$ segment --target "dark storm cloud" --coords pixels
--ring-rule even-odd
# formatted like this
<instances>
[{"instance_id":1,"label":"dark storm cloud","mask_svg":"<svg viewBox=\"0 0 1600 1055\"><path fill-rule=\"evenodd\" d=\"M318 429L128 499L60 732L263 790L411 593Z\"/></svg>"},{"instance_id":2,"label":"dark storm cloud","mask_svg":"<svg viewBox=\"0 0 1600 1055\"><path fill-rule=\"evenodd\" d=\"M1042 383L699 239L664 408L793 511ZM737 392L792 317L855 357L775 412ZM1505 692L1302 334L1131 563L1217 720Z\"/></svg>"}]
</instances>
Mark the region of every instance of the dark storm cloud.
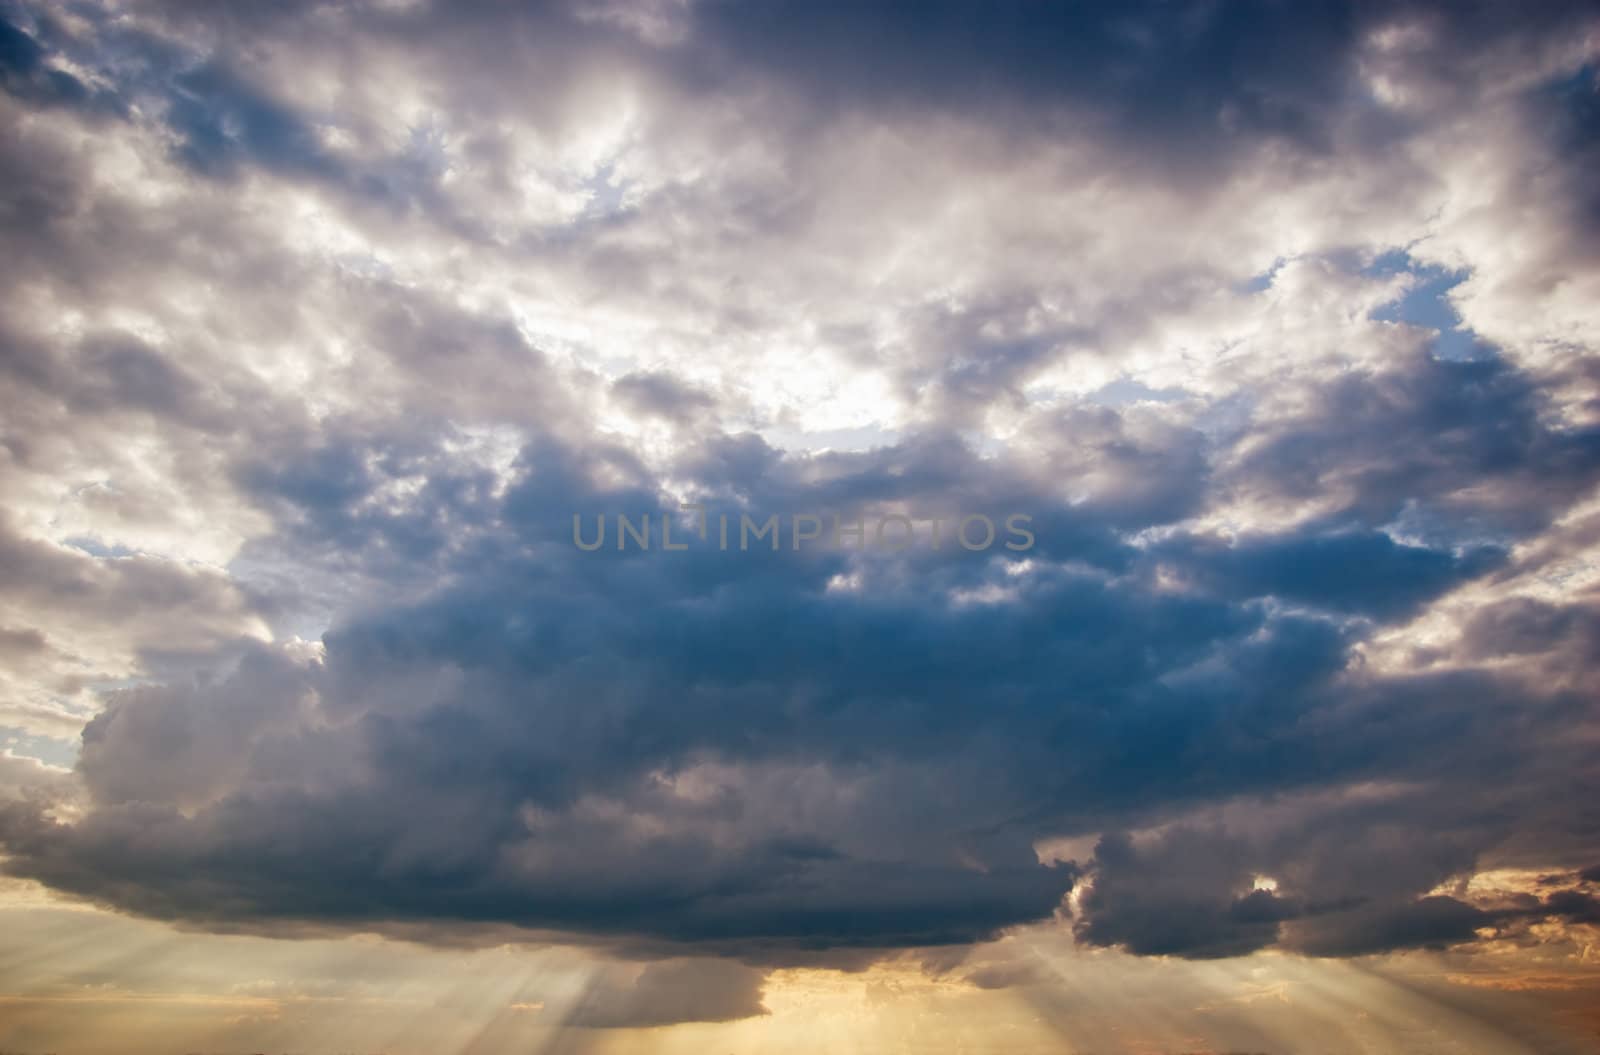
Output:
<instances>
[{"instance_id":1,"label":"dark storm cloud","mask_svg":"<svg viewBox=\"0 0 1600 1055\"><path fill-rule=\"evenodd\" d=\"M1400 906L1387 906L1370 911L1357 910L1328 917L1328 926L1318 926L1318 920L1307 921L1297 933L1293 948L1314 955L1352 956L1410 948L1441 948L1471 940L1476 930L1492 922L1495 916L1456 899L1442 896L1431 896Z\"/></svg>"},{"instance_id":2,"label":"dark storm cloud","mask_svg":"<svg viewBox=\"0 0 1600 1055\"><path fill-rule=\"evenodd\" d=\"M157 916L241 925L281 919L371 925L394 919L508 920L532 928L710 943L757 956L759 947L962 942L1050 913L1076 872L1037 866L1027 845L1035 833L1351 776L1405 775L1415 760L1377 745L1428 742L1454 761L1501 735L1493 718L1452 733L1453 712L1400 699L1381 708L1405 733L1335 706L1346 641L1335 623L1272 614L1246 600L1265 595L1383 619L1494 565L1367 536L1303 534L1228 550L1167 544L1148 553L1096 540L1184 515L1190 502L1130 501L1119 492L1058 506L1025 465L981 463L958 443L933 436L864 454L798 459L731 436L685 455L701 488L759 508L846 508L893 500L978 508L1032 502L1051 556L1102 566L1120 579L1049 570L1012 583L1001 564L959 556L860 568L870 588L859 595L825 593L827 580L851 566L841 554L574 554L566 535L570 508L668 512L652 475L623 450L542 440L523 451L518 481L497 500L485 481L459 483L415 436L394 449L356 436L246 474L259 495L287 504L283 527L335 554L397 556L460 580L423 601L348 625L329 637L326 667L297 669L264 653L215 687L126 691L86 733L82 770L100 808L71 830L12 813L8 841L18 870L72 891ZM1237 889L1249 876L1236 860L1202 885L1195 848L1228 861L1227 840L1197 838L1179 867L1103 843L1079 936L1148 953L1225 956L1273 943L1295 903ZM1362 916L1357 938L1303 937L1307 951L1343 954L1471 935L1466 918L1435 912L1416 923L1398 907ZM785 783L810 767L833 782L861 782L848 809L825 789L810 823L784 818ZM654 774L680 772L705 760L737 767L706 801L665 793ZM1424 890L1466 864L1490 836L1471 831L1438 867L1395 879L1390 898ZM360 512L385 478L424 475L420 501L396 513ZM1183 492L1193 464L1175 452L1147 460L1142 489ZM1163 594L1148 587L1149 562L1175 565L1205 593ZM949 590L1015 586L1018 601L993 607L950 605ZM1263 870L1310 859L1303 848L1261 856ZM1093 430L1118 434L1117 414L1092 410ZM1163 875L1170 886L1138 894L1147 877ZM959 777L957 799L933 793Z\"/></svg>"},{"instance_id":3,"label":"dark storm cloud","mask_svg":"<svg viewBox=\"0 0 1600 1055\"><path fill-rule=\"evenodd\" d=\"M458 523L496 525L457 567L458 585L330 634L326 665L294 669L264 654L199 696L175 688L124 692L86 733L82 769L99 808L71 829L11 815L13 870L147 914L243 925L280 919L366 925L407 918L514 922L530 928L702 943L732 950L964 942L1051 912L1077 872L1035 863L1029 841L1044 831L1357 776L1406 773L1412 760L1376 749L1394 730L1337 706L1345 643L1337 625L1239 605L1230 575L1221 596L1165 595L1142 586L1137 556L1126 579L1046 572L1021 579L1013 604L952 606L949 590L1009 584L1003 563L954 556L910 570L862 565L869 588L858 595L823 590L848 565L839 554L574 553L564 512L619 501L661 514L652 481L636 466L634 484L599 483L604 458L546 440L524 452L521 479L491 511L453 513ZM1103 843L1080 936L1149 953L1226 956L1273 943L1293 904L1237 891L1249 874L1228 860L1227 840L1196 838L1179 867ZM978 509L1007 483L948 449L918 475L922 451L914 445L808 463L774 455L730 478L699 477L708 490L823 502L871 494L862 481L903 480L901 497L930 494ZM1298 560L1250 565L1261 592L1345 608L1348 595L1307 589L1371 558L1309 536ZM270 486L317 519L346 508L371 485L356 459L304 464ZM1492 718L1456 733L1427 719L1439 708L1383 711L1453 758L1501 734ZM1444 879L1489 835L1459 834L1464 855L1385 886L1395 898ZM397 544L351 524L337 528L336 551ZM438 492L420 507L430 512L486 500L484 491ZM1220 862L1214 887L1198 882L1196 846ZM1309 951L1366 951L1373 936L1346 945L1307 937ZM1281 847L1261 868L1308 860L1308 848ZM701 792L677 790L701 765L710 786ZM1394 607L1381 590L1364 613L1381 618ZM1155 896L1135 892L1153 875L1171 876ZM1453 566L1442 556L1422 565L1435 577ZM1425 938L1399 921L1397 944Z\"/></svg>"},{"instance_id":4,"label":"dark storm cloud","mask_svg":"<svg viewBox=\"0 0 1600 1055\"><path fill-rule=\"evenodd\" d=\"M1477 607L1457 641L1412 648L1415 670L1373 658L1383 636L1444 598L1523 575L1540 544L1581 551L1581 538L1551 533L1600 479L1600 431L1559 416L1552 377L1509 354L1447 363L1396 322L1255 315L1271 346L1232 361L1248 378L1236 393L1211 375L1156 376L1206 311L1258 311L1217 261L1101 257L1144 276L1097 298L1074 291L1112 275L1003 276L893 304L890 337L828 318L829 288L760 287L758 250L783 249L784 279L810 278L828 196L859 190L819 162L837 120L890 129L909 116L993 124L1009 150L974 160L930 139L924 167L969 163L961 185L1027 170L1031 147L1104 146L1121 164L1105 181L1186 190L1271 148L1294 171L1261 193L1288 202L1310 169L1411 128L1357 83L1359 47L1386 21L1421 20L1431 77L1470 94L1493 49L1542 46L1571 31L1573 11L1367 5L891 6L700 4L663 29L554 8L490 19L478 5L318 9L313 24L264 6L232 9L189 31L184 7L138 7L150 27L8 29L0 44L9 108L69 109L51 58L80 60L146 113L187 219L220 225L205 247L156 207L116 206L90 160L6 110L7 236L63 302L112 301L127 286L168 324L62 326L31 300L0 361L12 465L78 482L126 448L186 484L200 476L267 524L238 546L230 574L86 542L75 550L3 526L0 589L12 607L64 605L82 627L137 625L147 672L174 652L207 657L163 682L118 688L85 730L77 775L89 801L69 824L27 796L0 811L6 870L115 908L220 929L395 929L504 924L657 952L724 951L761 964L977 940L1055 915L1076 887L1074 933L1087 944L1206 959L1273 947L1337 956L1450 945L1520 919L1593 920L1592 898L1561 891L1511 912L1437 893L1493 856L1570 870L1591 859L1597 819L1569 808L1575 791L1600 790L1586 744L1596 644L1592 598L1501 598ZM778 318L815 313L844 365L876 364L910 420L865 451L795 451L729 422L790 375L755 378L742 398L691 378L680 356L598 372L608 353L569 335L641 305L664 316L663 342L759 344ZM685 495L720 513L1033 517L1028 551L577 551L571 515L677 517ZM552 162L512 154L586 129L585 93L613 77L661 109L626 129L671 160L675 126L738 111L707 156L764 151L750 183L677 160L637 202L615 187L543 226L499 217ZM659 965L600 984L570 1025L638 1026L759 1014L759 975L738 965ZM261 58L275 47L297 57L396 63L456 125L398 146L372 131L383 112L323 110ZM1126 348L1159 362L1127 401L1028 391L1038 374ZM315 600L333 613L321 645L240 643L240 624ZM1372 294L1329 246L1309 293ZM847 229L893 204L906 171L841 210ZM230 194L276 209L316 203L311 220L237 216ZM553 292L582 310L540 337L538 293ZM673 437L663 450L601 421L611 408ZM1095 852L1043 864L1036 842L1091 836ZM30 653L47 635L7 616L1 646ZM1561 149L1585 150L1583 102L1560 94L1575 128ZM1007 220L1026 228L1053 209L1053 190ZM196 324L216 287L227 310ZM494 126L525 115L521 143ZM586 193L608 180L582 160ZM36 452L59 429L71 449Z\"/></svg>"},{"instance_id":5,"label":"dark storm cloud","mask_svg":"<svg viewBox=\"0 0 1600 1055\"><path fill-rule=\"evenodd\" d=\"M1264 890L1238 896L1235 891L1249 887L1251 877L1236 849L1221 832L1184 831L1162 840L1156 852L1139 853L1125 836L1103 838L1095 849L1096 881L1081 901L1082 917L1076 929L1079 939L1095 945L1119 945L1139 955L1182 955L1197 958L1223 957L1246 954L1276 942L1279 922L1296 914L1293 908Z\"/></svg>"}]
</instances>

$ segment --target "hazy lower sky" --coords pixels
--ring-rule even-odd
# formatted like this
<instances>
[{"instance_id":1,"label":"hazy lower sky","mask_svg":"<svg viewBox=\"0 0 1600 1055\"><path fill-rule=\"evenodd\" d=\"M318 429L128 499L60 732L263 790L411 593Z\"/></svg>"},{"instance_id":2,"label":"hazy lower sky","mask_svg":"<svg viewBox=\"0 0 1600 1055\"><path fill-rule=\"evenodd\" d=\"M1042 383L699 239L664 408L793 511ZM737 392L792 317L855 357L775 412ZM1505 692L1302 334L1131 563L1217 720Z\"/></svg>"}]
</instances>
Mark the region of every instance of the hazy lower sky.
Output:
<instances>
[{"instance_id":1,"label":"hazy lower sky","mask_svg":"<svg viewBox=\"0 0 1600 1055\"><path fill-rule=\"evenodd\" d=\"M29 1055L960 1052L1556 1055L1600 1051L1600 7L1593 3L893 2L668 0L0 3L0 1051Z\"/></svg>"}]
</instances>

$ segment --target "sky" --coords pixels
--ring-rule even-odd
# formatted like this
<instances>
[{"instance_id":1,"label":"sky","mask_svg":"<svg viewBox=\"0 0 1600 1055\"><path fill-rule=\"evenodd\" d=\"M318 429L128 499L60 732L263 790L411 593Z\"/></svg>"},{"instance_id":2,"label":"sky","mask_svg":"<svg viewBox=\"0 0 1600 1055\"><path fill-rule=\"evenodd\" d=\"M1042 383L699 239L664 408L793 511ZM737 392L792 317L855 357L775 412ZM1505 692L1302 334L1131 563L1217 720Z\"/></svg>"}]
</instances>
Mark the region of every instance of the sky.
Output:
<instances>
[{"instance_id":1,"label":"sky","mask_svg":"<svg viewBox=\"0 0 1600 1055\"><path fill-rule=\"evenodd\" d=\"M816 2L699 0L0 3L0 1052L36 1055L916 1052L1560 1055L1600 1051L1600 125L1600 6L1550 2Z\"/></svg>"}]
</instances>

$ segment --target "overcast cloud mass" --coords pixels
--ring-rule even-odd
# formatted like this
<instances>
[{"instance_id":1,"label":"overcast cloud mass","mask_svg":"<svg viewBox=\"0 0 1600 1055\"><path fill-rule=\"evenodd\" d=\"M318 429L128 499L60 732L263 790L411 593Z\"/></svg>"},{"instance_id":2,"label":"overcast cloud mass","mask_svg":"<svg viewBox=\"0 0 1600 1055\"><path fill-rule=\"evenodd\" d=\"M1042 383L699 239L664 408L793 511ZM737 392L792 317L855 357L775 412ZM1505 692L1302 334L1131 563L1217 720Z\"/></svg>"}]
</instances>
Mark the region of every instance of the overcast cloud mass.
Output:
<instances>
[{"instance_id":1,"label":"overcast cloud mass","mask_svg":"<svg viewBox=\"0 0 1600 1055\"><path fill-rule=\"evenodd\" d=\"M1364 959L1428 953L1474 963L1544 963L1572 988L1594 985L1600 950L1600 9L1572 3L855 4L655 0L525 4L374 2L0 4L0 870L37 892L195 931L316 943L362 934L458 950L510 944L605 965L561 1024L584 1032L763 1017L783 971L903 964L963 992L1021 988L1050 1016L1038 959L1015 951L1019 933L1078 957ZM832 545L830 524L915 518L911 547ZM718 514L781 518L781 546L718 547ZM999 541L973 550L949 534L970 513L994 519ZM652 548L616 548L616 514L653 521ZM1441 1051L1568 1050L1508 1035ZM573 514L614 529L593 553L573 545ZM1572 1051L1600 1035L1594 1018L1559 1022ZM790 545L793 514L822 522L816 542ZM1028 516L1031 548L1006 548L1010 514ZM688 549L662 551L663 519Z\"/></svg>"}]
</instances>

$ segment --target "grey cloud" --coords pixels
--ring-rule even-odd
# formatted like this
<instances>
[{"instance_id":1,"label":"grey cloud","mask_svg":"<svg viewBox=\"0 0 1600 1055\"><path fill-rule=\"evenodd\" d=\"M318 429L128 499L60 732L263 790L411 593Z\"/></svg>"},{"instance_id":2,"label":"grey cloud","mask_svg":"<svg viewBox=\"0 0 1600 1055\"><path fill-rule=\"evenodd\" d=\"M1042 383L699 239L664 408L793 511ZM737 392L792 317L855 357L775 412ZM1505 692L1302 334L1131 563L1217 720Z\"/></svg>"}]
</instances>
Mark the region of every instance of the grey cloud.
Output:
<instances>
[{"instance_id":1,"label":"grey cloud","mask_svg":"<svg viewBox=\"0 0 1600 1055\"><path fill-rule=\"evenodd\" d=\"M0 749L0 810L4 810L10 801L30 798L36 801L57 801L72 796L70 774L61 769L48 766L32 758L21 757L5 749Z\"/></svg>"},{"instance_id":2,"label":"grey cloud","mask_svg":"<svg viewBox=\"0 0 1600 1055\"><path fill-rule=\"evenodd\" d=\"M497 926L665 955L721 951L757 963L858 962L884 948L967 943L1053 917L1080 883L1078 938L1152 955L1224 957L1275 946L1321 956L1449 945L1513 918L1589 919L1593 905L1568 895L1504 916L1432 891L1496 862L1571 870L1592 859L1594 824L1569 804L1597 775L1578 749L1592 724L1593 606L1578 590L1476 601L1460 636L1380 665L1370 653L1445 596L1555 573L1591 545L1568 519L1600 476L1597 432L1555 397L1564 381L1510 350L1468 363L1431 358L1422 334L1368 316L1384 295L1342 240L1413 238L1446 145L1382 153L1431 122L1367 98L1356 58L1377 26L1420 17L1428 61L1400 86L1464 115L1499 81L1498 49L1553 49L1578 16L1556 4L1534 17L1413 7L1145 11L1060 10L1036 28L1020 10L710 6L658 37L544 7L506 21L477 6L228 10L196 24L182 6L143 5L119 23L4 38L4 237L17 251L3 352L8 494L29 512L0 538L5 624L56 648L61 626L115 637L158 682L114 691L85 730L77 775L89 808L69 824L26 802L0 815L9 871L127 911L220 929L448 931ZM578 553L570 543L571 513L675 515L683 491L734 514L1028 513L1039 543L1030 553ZM688 995L696 1019L759 1014L759 974L703 963L606 981L573 1022L592 1026L664 1024ZM142 107L109 131L44 97L50 49L79 58ZM770 426L836 404L883 415L872 450L785 451ZM226 513L220 570L126 544L139 528L178 548ZM397 132L377 77L391 63L438 123ZM674 423L666 444L600 431L600 410ZM1102 834L1091 860L1040 865L1036 840ZM1193 818L1260 802L1286 804L1259 832ZM106 532L74 549L44 538L64 508ZM840 374L755 373L797 345ZM1303 254L1254 292L1238 288L1263 252ZM1586 96L1571 96L1571 129L1539 149L1583 151ZM83 309L83 325L56 326L55 304ZM309 622L322 651L283 640ZM240 641L266 619L279 644ZM810 406L768 397L794 383ZM689 380L688 356L723 383Z\"/></svg>"},{"instance_id":3,"label":"grey cloud","mask_svg":"<svg viewBox=\"0 0 1600 1055\"><path fill-rule=\"evenodd\" d=\"M644 966L631 981L606 977L591 985L582 998L563 1019L566 1026L592 1029L645 1028L685 1022L725 1022L766 1014L760 997L764 980L762 973L728 961L686 961L662 961Z\"/></svg>"},{"instance_id":4,"label":"grey cloud","mask_svg":"<svg viewBox=\"0 0 1600 1055\"><path fill-rule=\"evenodd\" d=\"M1561 496L1576 494L1593 482L1600 467L1600 435L1591 428L1550 428L1542 419L1542 394L1535 379L1501 361L1450 362L1413 352L1381 371L1343 376L1318 387L1318 404L1306 414L1264 425L1260 438L1238 464L1236 482L1224 481L1248 492L1343 500L1335 518L1374 527L1397 521L1420 534L1455 543L1530 533L1546 526L1552 509L1562 507Z\"/></svg>"},{"instance_id":5,"label":"grey cloud","mask_svg":"<svg viewBox=\"0 0 1600 1055\"><path fill-rule=\"evenodd\" d=\"M82 619L103 625L138 619L144 623L138 636L144 646L210 652L246 633L255 614L252 597L224 575L138 554L102 560L87 554L21 537L12 526L0 521L0 588L10 603L29 605L37 613L67 607Z\"/></svg>"},{"instance_id":6,"label":"grey cloud","mask_svg":"<svg viewBox=\"0 0 1600 1055\"><path fill-rule=\"evenodd\" d=\"M48 646L45 636L36 629L22 629L0 628L0 656L10 661L24 659L46 651Z\"/></svg>"},{"instance_id":7,"label":"grey cloud","mask_svg":"<svg viewBox=\"0 0 1600 1055\"><path fill-rule=\"evenodd\" d=\"M1489 572L1504 563L1504 552L1491 546L1480 547L1460 554L1397 543L1384 533L1335 533L1320 535L1302 532L1289 539L1237 539L1225 547L1196 539L1190 566L1198 578L1220 593L1244 597L1273 595L1287 602L1311 605L1336 611L1392 618L1412 612L1441 592Z\"/></svg>"},{"instance_id":8,"label":"grey cloud","mask_svg":"<svg viewBox=\"0 0 1600 1055\"><path fill-rule=\"evenodd\" d=\"M678 380L668 373L658 372L636 372L625 376L612 383L612 394L638 412L671 420L683 420L700 410L707 409L715 403L708 394Z\"/></svg>"},{"instance_id":9,"label":"grey cloud","mask_svg":"<svg viewBox=\"0 0 1600 1055\"><path fill-rule=\"evenodd\" d=\"M1103 838L1095 850L1095 881L1081 900L1082 915L1075 929L1079 939L1093 945L1119 945L1142 956L1179 954L1197 958L1224 957L1246 954L1277 942L1279 920L1296 914L1273 895L1246 894L1252 878L1245 857L1220 834L1183 830L1162 839L1153 851L1141 852L1123 835Z\"/></svg>"},{"instance_id":10,"label":"grey cloud","mask_svg":"<svg viewBox=\"0 0 1600 1055\"><path fill-rule=\"evenodd\" d=\"M1365 714L1341 706L1344 638L1334 625L1201 598L1145 593L1137 576L1112 587L1085 575L1043 574L1021 581L1019 602L985 611L948 605L944 590L1005 582L1003 566L949 558L857 598L819 593L844 558L771 555L736 564L726 555L574 554L564 536L570 504L658 500L642 468L627 492L597 482L598 460L548 441L530 450L497 518L480 512L460 522L499 525L459 566L495 569L407 607L365 617L328 636L326 664L286 673L283 689L256 689L252 664L215 689L123 693L86 734L83 773L100 807L72 828L15 820L9 837L17 871L145 913L180 918L375 924L385 919L446 918L706 945L756 956L760 949L965 942L1051 912L1077 872L1035 865L1028 841L1056 827L1103 823L1158 808L1406 771L1413 759L1375 745L1430 741L1454 765L1505 735L1494 710L1454 733L1440 723L1451 712L1394 699ZM1467 867L1504 828L1439 829L1441 859L1379 841L1355 872L1298 881L1283 901L1249 894L1247 870L1314 869L1317 843L1255 849L1230 861L1227 839L1196 836L1152 860L1105 842L1079 930L1084 939L1150 953L1227 956L1272 944L1297 906L1420 892ZM916 446L830 458L830 477L778 457L741 485L755 495L851 496L920 456ZM310 510L350 504L344 471L294 497ZM937 486L970 489L976 505L990 482L941 457ZM1263 589L1293 596L1301 565L1289 561ZM174 810L182 795L208 803L189 820ZM1355 875L1384 876L1383 888L1365 894ZM1393 867L1398 852L1424 867L1412 875ZM340 549L377 545L369 535L349 535ZM193 762L159 764L176 743ZM110 860L119 861L116 887L99 878ZM1216 862L1215 884L1201 883L1203 859ZM938 786L971 789L948 802ZM1160 874L1173 885L1139 893ZM1306 939L1308 951L1346 948Z\"/></svg>"},{"instance_id":11,"label":"grey cloud","mask_svg":"<svg viewBox=\"0 0 1600 1055\"><path fill-rule=\"evenodd\" d=\"M1410 903L1352 910L1296 924L1290 943L1291 948L1314 955L1354 956L1411 948L1442 948L1472 940L1477 929L1491 923L1495 916L1456 899L1442 896L1430 896Z\"/></svg>"}]
</instances>

